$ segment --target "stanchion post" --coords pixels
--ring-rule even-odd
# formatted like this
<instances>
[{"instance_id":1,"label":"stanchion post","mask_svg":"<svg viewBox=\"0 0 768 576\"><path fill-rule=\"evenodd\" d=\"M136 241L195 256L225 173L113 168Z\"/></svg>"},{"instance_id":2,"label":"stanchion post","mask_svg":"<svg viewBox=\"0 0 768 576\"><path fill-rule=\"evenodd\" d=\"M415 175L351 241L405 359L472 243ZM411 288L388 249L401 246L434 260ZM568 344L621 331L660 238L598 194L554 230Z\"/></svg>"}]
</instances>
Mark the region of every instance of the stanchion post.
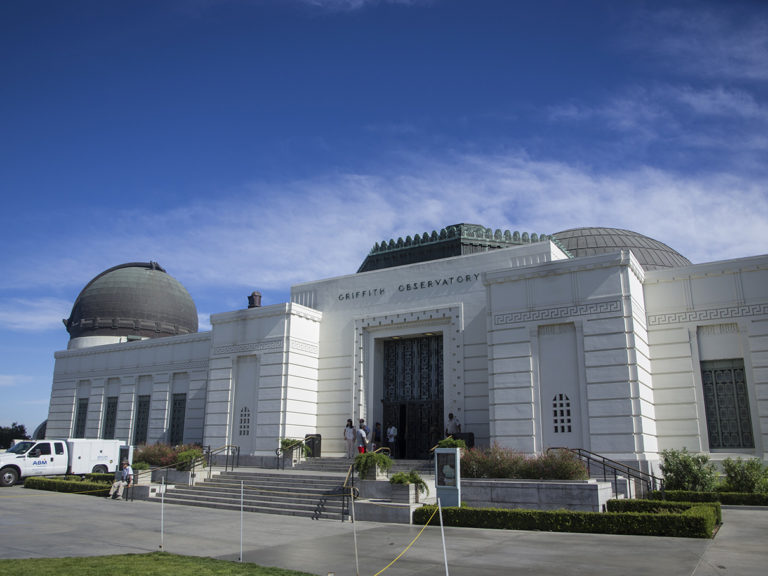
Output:
<instances>
[{"instance_id":1,"label":"stanchion post","mask_svg":"<svg viewBox=\"0 0 768 576\"><path fill-rule=\"evenodd\" d=\"M444 531L441 503L439 497L437 500L440 522L441 533L443 548L445 568L445 572L446 576L450 576L449 575L447 556L447 550Z\"/></svg>"},{"instance_id":2,"label":"stanchion post","mask_svg":"<svg viewBox=\"0 0 768 576\"><path fill-rule=\"evenodd\" d=\"M164 506L165 484L165 478L162 478L161 487L161 539L160 550L164 552Z\"/></svg>"},{"instance_id":3,"label":"stanchion post","mask_svg":"<svg viewBox=\"0 0 768 576\"><path fill-rule=\"evenodd\" d=\"M353 533L355 553L356 576L359 576L359 566L358 549L357 542L356 525L354 507L354 494L353 492L354 488L350 487L351 507L351 513L353 529Z\"/></svg>"},{"instance_id":4,"label":"stanchion post","mask_svg":"<svg viewBox=\"0 0 768 576\"><path fill-rule=\"evenodd\" d=\"M244 480L241 480L241 490L240 513L240 553L239 560L242 564L243 560L243 533L244 511Z\"/></svg>"}]
</instances>

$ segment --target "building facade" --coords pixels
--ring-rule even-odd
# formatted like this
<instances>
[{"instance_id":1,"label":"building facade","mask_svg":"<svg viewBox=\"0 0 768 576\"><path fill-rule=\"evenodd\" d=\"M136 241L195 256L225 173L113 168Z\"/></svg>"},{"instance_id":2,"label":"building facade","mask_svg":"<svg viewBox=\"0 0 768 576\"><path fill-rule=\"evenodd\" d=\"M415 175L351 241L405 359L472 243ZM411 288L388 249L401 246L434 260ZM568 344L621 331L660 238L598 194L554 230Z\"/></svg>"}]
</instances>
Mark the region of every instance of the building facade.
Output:
<instances>
[{"instance_id":1,"label":"building facade","mask_svg":"<svg viewBox=\"0 0 768 576\"><path fill-rule=\"evenodd\" d=\"M68 321L69 348L57 353L46 436L116 437L135 443L200 443L214 448L234 444L253 458L273 456L281 438L320 434L323 456L344 454L342 430L348 417L398 426L400 456L422 458L443 435L448 413L454 413L477 445L499 444L531 455L552 447L576 447L654 471L661 449L683 447L718 459L733 456L768 458L768 255L694 265L666 245L633 232L611 229L578 228L550 236L493 231L477 225L458 224L440 231L376 244L357 273L292 286L290 303L262 306L254 293L247 308L211 315L211 332L197 332L195 307L185 290L156 264L129 264L104 272L83 290ZM150 298L165 303L148 310L143 304Z\"/></svg>"}]
</instances>

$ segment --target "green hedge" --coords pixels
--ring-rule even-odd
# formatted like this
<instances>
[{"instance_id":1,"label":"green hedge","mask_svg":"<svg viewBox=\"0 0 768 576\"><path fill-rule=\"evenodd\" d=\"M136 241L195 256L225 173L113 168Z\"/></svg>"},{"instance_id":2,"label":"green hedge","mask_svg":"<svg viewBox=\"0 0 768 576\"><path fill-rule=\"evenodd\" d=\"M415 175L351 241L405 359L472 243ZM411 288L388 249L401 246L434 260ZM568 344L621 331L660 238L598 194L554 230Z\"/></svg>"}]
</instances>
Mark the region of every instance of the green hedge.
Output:
<instances>
[{"instance_id":1,"label":"green hedge","mask_svg":"<svg viewBox=\"0 0 768 576\"><path fill-rule=\"evenodd\" d=\"M442 508L443 525L492 529L530 530L539 531L641 535L701 538L711 538L716 525L716 513L713 507L695 505L680 513L610 512L603 513L567 511L563 510L550 511L456 507ZM435 506L425 506L415 510L413 514L413 524L425 524L434 511Z\"/></svg>"},{"instance_id":2,"label":"green hedge","mask_svg":"<svg viewBox=\"0 0 768 576\"><path fill-rule=\"evenodd\" d=\"M721 504L730 505L768 506L768 494L754 493L744 493L724 492L719 494L719 499Z\"/></svg>"},{"instance_id":3,"label":"green hedge","mask_svg":"<svg viewBox=\"0 0 768 576\"><path fill-rule=\"evenodd\" d=\"M651 493L651 498L655 499L673 501L700 502L717 502L728 505L737 505L768 506L768 495L764 494L752 493L716 492L674 491L667 490L663 493L656 491Z\"/></svg>"},{"instance_id":4,"label":"green hedge","mask_svg":"<svg viewBox=\"0 0 768 576\"><path fill-rule=\"evenodd\" d=\"M695 506L706 506L711 507L714 511L717 524L722 523L722 514L720 502L690 502L636 499L616 499L607 501L607 512L635 512L658 513L683 513Z\"/></svg>"},{"instance_id":5,"label":"green hedge","mask_svg":"<svg viewBox=\"0 0 768 576\"><path fill-rule=\"evenodd\" d=\"M54 479L39 477L27 477L24 482L24 487L34 489L71 493L78 493L97 496L107 496L112 485L106 485L102 482L91 482L78 480L58 479Z\"/></svg>"},{"instance_id":6,"label":"green hedge","mask_svg":"<svg viewBox=\"0 0 768 576\"><path fill-rule=\"evenodd\" d=\"M101 483L109 483L110 485L114 482L115 478L115 473L92 473L84 475L86 481Z\"/></svg>"}]
</instances>

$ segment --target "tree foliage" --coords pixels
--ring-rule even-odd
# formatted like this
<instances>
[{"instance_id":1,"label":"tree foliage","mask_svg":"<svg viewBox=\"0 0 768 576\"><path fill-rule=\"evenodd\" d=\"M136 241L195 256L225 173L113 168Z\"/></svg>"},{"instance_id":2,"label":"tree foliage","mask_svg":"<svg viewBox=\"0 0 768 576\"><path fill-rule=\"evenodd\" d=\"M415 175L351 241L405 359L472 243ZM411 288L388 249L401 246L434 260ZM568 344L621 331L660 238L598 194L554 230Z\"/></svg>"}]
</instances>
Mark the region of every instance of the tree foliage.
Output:
<instances>
[{"instance_id":1,"label":"tree foliage","mask_svg":"<svg viewBox=\"0 0 768 576\"><path fill-rule=\"evenodd\" d=\"M27 433L25 425L14 422L10 427L0 427L0 449L6 449L10 447L11 443L14 439L29 439L29 435Z\"/></svg>"}]
</instances>

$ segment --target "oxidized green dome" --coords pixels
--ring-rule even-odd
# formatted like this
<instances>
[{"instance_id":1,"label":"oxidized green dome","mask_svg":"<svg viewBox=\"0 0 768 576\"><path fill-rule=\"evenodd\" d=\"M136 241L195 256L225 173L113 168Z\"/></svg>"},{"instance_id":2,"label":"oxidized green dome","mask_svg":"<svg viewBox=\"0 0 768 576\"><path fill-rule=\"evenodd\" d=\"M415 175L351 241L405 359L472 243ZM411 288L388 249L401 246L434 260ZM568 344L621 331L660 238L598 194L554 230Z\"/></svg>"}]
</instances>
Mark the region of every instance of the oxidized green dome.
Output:
<instances>
[{"instance_id":1,"label":"oxidized green dome","mask_svg":"<svg viewBox=\"0 0 768 576\"><path fill-rule=\"evenodd\" d=\"M152 338L172 335L194 333L198 331L198 320L196 306L186 289L155 262L123 264L105 271L89 282L77 298L69 318L64 322L71 339L86 336L132 336L144 338Z\"/></svg>"}]
</instances>

